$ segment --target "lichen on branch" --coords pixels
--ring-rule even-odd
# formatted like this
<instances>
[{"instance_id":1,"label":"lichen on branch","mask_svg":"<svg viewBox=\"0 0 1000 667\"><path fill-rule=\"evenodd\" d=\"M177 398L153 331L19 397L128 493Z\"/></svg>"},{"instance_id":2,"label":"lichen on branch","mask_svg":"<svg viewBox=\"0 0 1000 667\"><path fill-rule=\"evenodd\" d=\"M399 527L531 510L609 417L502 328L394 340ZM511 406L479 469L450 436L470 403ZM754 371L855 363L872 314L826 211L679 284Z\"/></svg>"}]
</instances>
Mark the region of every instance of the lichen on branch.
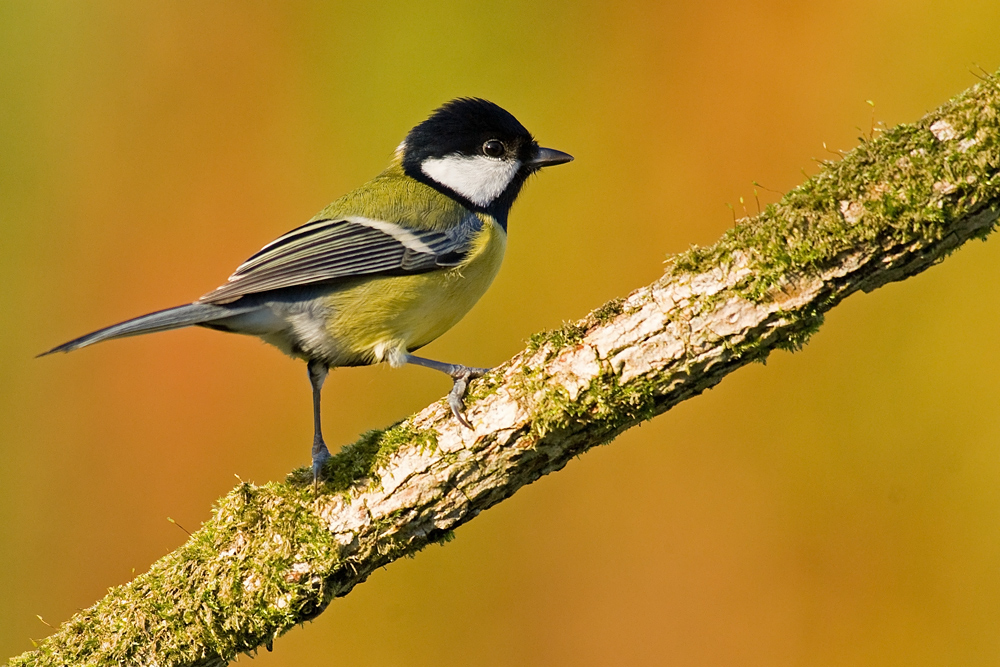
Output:
<instances>
[{"instance_id":1,"label":"lichen on branch","mask_svg":"<svg viewBox=\"0 0 1000 667\"><path fill-rule=\"evenodd\" d=\"M73 617L34 650L13 659L10 665L223 665L242 652L258 651L295 625L317 616L334 598L345 595L377 569L432 542L447 541L456 527L590 448L712 386L729 373L780 348L798 349L821 324L824 313L850 294L906 278L938 262L970 238L984 238L995 227L1000 206L1000 83L992 75L919 121L869 138L756 216L742 220L713 245L670 258L666 274L655 283L601 306L582 320L532 337L525 350L471 386L467 412L474 429L461 428L441 401L387 430L369 432L332 458L319 493L313 491L308 469L293 471L283 483L241 484L218 502L211 517L186 543L128 584L111 589L104 599Z\"/></svg>"}]
</instances>

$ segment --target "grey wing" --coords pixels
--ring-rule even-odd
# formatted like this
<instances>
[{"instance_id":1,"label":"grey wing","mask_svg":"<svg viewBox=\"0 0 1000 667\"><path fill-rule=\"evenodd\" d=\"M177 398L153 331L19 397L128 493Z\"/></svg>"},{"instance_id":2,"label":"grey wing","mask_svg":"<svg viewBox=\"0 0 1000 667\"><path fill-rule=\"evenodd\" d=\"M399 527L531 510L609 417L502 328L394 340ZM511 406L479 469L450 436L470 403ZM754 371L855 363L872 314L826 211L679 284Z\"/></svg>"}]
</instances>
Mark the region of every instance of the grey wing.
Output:
<instances>
[{"instance_id":1,"label":"grey wing","mask_svg":"<svg viewBox=\"0 0 1000 667\"><path fill-rule=\"evenodd\" d=\"M459 264L469 251L475 234L482 229L482 222L475 214L470 214L452 229L437 231L408 229L394 223L361 217L312 221L276 239L247 260L230 277L227 283L199 299L203 303L227 303L245 295L283 288L328 282L343 278L373 274L400 275L420 273Z\"/></svg>"}]
</instances>

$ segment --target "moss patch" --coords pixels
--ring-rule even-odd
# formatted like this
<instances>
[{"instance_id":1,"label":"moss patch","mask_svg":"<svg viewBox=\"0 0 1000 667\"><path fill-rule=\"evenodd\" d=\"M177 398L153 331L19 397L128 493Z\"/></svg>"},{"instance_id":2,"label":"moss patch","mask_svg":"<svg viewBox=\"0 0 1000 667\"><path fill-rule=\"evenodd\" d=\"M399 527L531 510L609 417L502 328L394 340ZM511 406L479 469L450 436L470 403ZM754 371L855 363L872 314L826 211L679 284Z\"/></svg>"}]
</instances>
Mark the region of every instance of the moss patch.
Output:
<instances>
[{"instance_id":1,"label":"moss patch","mask_svg":"<svg viewBox=\"0 0 1000 667\"><path fill-rule=\"evenodd\" d=\"M312 511L308 491L273 483L260 487L242 483L218 503L212 518L181 547L128 584L111 589L108 596L93 607L74 616L57 636L42 643L32 659L15 659L11 665L140 664L153 654L159 664L187 664L215 655L225 661L269 643L281 633L322 610L328 601L324 582L338 564L337 549L329 532Z\"/></svg>"},{"instance_id":2,"label":"moss patch","mask_svg":"<svg viewBox=\"0 0 1000 667\"><path fill-rule=\"evenodd\" d=\"M535 352L548 344L554 351L569 345L579 343L586 334L587 328L584 324L577 322L566 322L560 328L536 333L529 338L527 345L528 352Z\"/></svg>"},{"instance_id":3,"label":"moss patch","mask_svg":"<svg viewBox=\"0 0 1000 667\"><path fill-rule=\"evenodd\" d=\"M324 467L321 485L324 492L345 493L357 484L369 480L379 483L377 470L387 464L391 456L404 446L410 445L422 449L435 449L437 445L437 436L435 431L417 429L407 421L402 421L386 429L373 429L362 434L357 441L344 447L330 458ZM285 480L299 489L312 485L313 481L311 468L306 467L295 470Z\"/></svg>"},{"instance_id":4,"label":"moss patch","mask_svg":"<svg viewBox=\"0 0 1000 667\"><path fill-rule=\"evenodd\" d=\"M619 297L609 301L599 308L593 311L591 315L597 324L606 324L619 315L624 311L625 299Z\"/></svg>"},{"instance_id":5,"label":"moss patch","mask_svg":"<svg viewBox=\"0 0 1000 667\"><path fill-rule=\"evenodd\" d=\"M1000 103L995 77L988 79L915 124L897 126L874 140L865 140L840 161L823 163L823 170L754 217L741 220L714 245L704 248L695 248L673 259L671 273L699 273L720 265L747 264L753 272L740 294L756 302L767 301L784 280L832 265L841 254L860 248L940 239L949 223L997 199L999 185L1000 145L996 124Z\"/></svg>"}]
</instances>

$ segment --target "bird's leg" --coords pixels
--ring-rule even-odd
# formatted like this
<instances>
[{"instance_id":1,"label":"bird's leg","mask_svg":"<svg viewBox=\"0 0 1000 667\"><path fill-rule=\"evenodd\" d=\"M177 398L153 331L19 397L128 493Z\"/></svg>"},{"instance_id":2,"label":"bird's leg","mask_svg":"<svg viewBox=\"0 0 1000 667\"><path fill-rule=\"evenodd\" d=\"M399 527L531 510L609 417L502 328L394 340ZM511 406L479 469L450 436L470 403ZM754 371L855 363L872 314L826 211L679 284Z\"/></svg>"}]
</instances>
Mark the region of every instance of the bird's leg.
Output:
<instances>
[{"instance_id":1,"label":"bird's leg","mask_svg":"<svg viewBox=\"0 0 1000 667\"><path fill-rule=\"evenodd\" d=\"M426 367L448 374L453 380L453 386L448 395L449 405L456 419L464 426L471 429L472 425L464 415L464 399L470 380L484 375L491 369L469 367L462 365L440 362L408 354L405 357L405 362Z\"/></svg>"},{"instance_id":2,"label":"bird's leg","mask_svg":"<svg viewBox=\"0 0 1000 667\"><path fill-rule=\"evenodd\" d=\"M314 439L312 447L312 467L314 479L314 487L317 487L323 464L330 458L330 453L323 439L322 433L320 404L322 387L328 373L328 367L322 362L315 360L309 360L307 368L312 389L314 425Z\"/></svg>"}]
</instances>

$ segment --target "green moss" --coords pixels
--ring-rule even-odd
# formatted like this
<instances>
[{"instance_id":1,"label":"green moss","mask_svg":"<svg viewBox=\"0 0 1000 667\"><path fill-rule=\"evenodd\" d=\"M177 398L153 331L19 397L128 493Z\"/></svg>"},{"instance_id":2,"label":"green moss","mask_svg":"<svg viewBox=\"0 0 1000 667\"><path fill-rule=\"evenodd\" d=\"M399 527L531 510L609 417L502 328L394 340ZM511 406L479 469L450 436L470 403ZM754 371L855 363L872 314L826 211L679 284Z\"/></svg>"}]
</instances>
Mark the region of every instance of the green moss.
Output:
<instances>
[{"instance_id":1,"label":"green moss","mask_svg":"<svg viewBox=\"0 0 1000 667\"><path fill-rule=\"evenodd\" d=\"M211 519L181 547L128 584L112 589L104 600L70 620L56 641L44 641L33 660L10 664L136 664L155 649L158 664L192 663L209 655L227 661L267 643L297 623L318 613L330 599L325 583L338 564L337 547L331 535L313 511L307 491L282 484L268 484L261 488L242 483L218 503ZM293 577L295 563L309 563L309 571Z\"/></svg>"},{"instance_id":2,"label":"green moss","mask_svg":"<svg viewBox=\"0 0 1000 667\"><path fill-rule=\"evenodd\" d=\"M373 429L362 434L357 441L344 447L331 458L324 467L322 480L323 492L346 492L356 484L369 479L378 482L377 470L386 464L391 456L404 446L414 446L422 450L428 448L434 450L437 445L437 437L434 431L417 429L406 421L402 421L386 429ZM285 480L299 488L309 486L313 483L311 468L300 468L290 474Z\"/></svg>"},{"instance_id":3,"label":"green moss","mask_svg":"<svg viewBox=\"0 0 1000 667\"><path fill-rule=\"evenodd\" d=\"M534 352L548 345L555 351L580 342L586 334L586 326L580 323L565 322L559 329L550 330L533 334L527 342L527 347L530 352Z\"/></svg>"},{"instance_id":4,"label":"green moss","mask_svg":"<svg viewBox=\"0 0 1000 667\"><path fill-rule=\"evenodd\" d=\"M465 399L466 404L470 404L482 400L496 392L499 387L503 385L503 371L507 364L491 369L491 371L482 377L477 379L470 383Z\"/></svg>"},{"instance_id":5,"label":"green moss","mask_svg":"<svg viewBox=\"0 0 1000 667\"><path fill-rule=\"evenodd\" d=\"M621 314L624 310L625 298L616 298L609 301L599 308L592 312L592 316L598 324L605 324Z\"/></svg>"},{"instance_id":6,"label":"green moss","mask_svg":"<svg viewBox=\"0 0 1000 667\"><path fill-rule=\"evenodd\" d=\"M657 397L661 394L660 387L655 382L638 379L623 385L614 374L608 371L595 378L593 382L574 399L558 384L549 384L536 394L537 402L533 411L535 416L531 425L531 436L542 437L554 431L574 429L577 425L585 422L591 430L612 436L621 426L649 419L657 414Z\"/></svg>"},{"instance_id":7,"label":"green moss","mask_svg":"<svg viewBox=\"0 0 1000 667\"><path fill-rule=\"evenodd\" d=\"M756 302L767 301L784 280L832 265L841 253L888 242L899 245L922 240L939 240L949 222L976 210L984 202L996 200L1000 183L996 173L1000 160L1000 147L994 125L1000 105L994 80L988 81L989 95L983 95L984 89L969 91L942 108L941 112L912 125L899 125L873 141L865 141L838 162L824 162L824 170L787 194L778 204L768 206L759 216L742 220L712 247L694 248L673 260L670 270L674 273L700 273L718 265L747 264L753 273L739 294ZM942 141L929 128L936 118L943 118L957 135ZM980 131L986 120L990 131ZM985 168L989 178L981 178Z\"/></svg>"},{"instance_id":8,"label":"green moss","mask_svg":"<svg viewBox=\"0 0 1000 667\"><path fill-rule=\"evenodd\" d=\"M609 301L599 308L594 310L586 320L575 322L564 322L560 328L536 333L529 338L526 345L529 352L533 353L548 345L553 355L563 348L580 343L590 328L595 325L605 324L624 312L625 298L616 298Z\"/></svg>"},{"instance_id":9,"label":"green moss","mask_svg":"<svg viewBox=\"0 0 1000 667\"><path fill-rule=\"evenodd\" d=\"M440 537L432 541L434 543L442 546L454 540L455 538L455 532L452 530L446 530L441 533Z\"/></svg>"},{"instance_id":10,"label":"green moss","mask_svg":"<svg viewBox=\"0 0 1000 667\"><path fill-rule=\"evenodd\" d=\"M819 329L824 321L824 316L821 308L813 307L799 311L785 313L780 311L777 315L790 321L794 325L783 328L782 335L775 343L775 348L791 352L796 352L802 349L807 342Z\"/></svg>"}]
</instances>

